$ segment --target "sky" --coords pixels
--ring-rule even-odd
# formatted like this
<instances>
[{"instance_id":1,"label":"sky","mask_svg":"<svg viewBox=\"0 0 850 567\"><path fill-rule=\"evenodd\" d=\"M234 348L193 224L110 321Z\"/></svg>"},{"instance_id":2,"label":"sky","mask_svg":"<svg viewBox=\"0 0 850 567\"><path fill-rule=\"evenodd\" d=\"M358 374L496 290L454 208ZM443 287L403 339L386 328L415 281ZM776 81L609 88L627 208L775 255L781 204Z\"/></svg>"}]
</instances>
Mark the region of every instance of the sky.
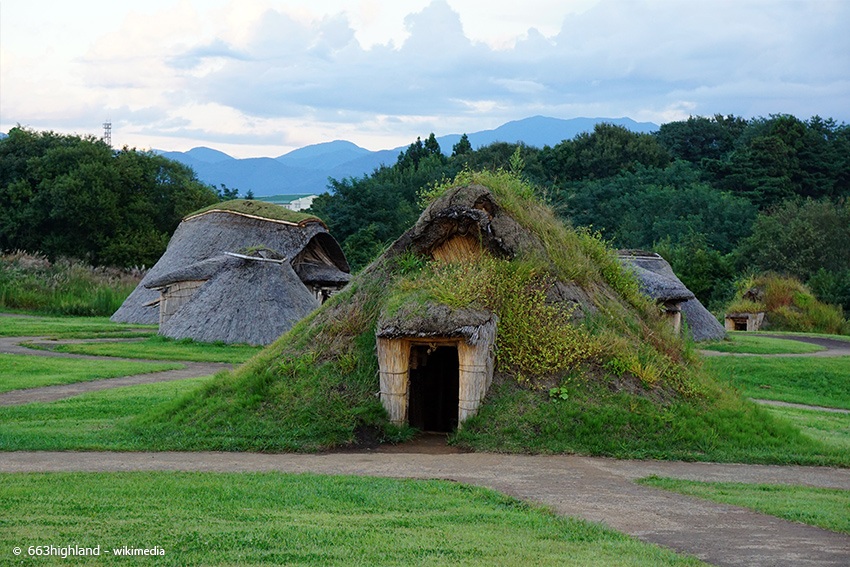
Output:
<instances>
[{"instance_id":1,"label":"sky","mask_svg":"<svg viewBox=\"0 0 850 567\"><path fill-rule=\"evenodd\" d=\"M423 136L480 131L529 116L630 118L660 124L697 115L732 114L749 118L785 112L803 119L816 115L850 123L850 0L144 0L0 0L0 132L21 125L36 130L102 136L104 121L111 120L113 146L182 151L198 146L214 147L236 157L277 156L307 145L344 138L370 150L396 148Z\"/></svg>"}]
</instances>

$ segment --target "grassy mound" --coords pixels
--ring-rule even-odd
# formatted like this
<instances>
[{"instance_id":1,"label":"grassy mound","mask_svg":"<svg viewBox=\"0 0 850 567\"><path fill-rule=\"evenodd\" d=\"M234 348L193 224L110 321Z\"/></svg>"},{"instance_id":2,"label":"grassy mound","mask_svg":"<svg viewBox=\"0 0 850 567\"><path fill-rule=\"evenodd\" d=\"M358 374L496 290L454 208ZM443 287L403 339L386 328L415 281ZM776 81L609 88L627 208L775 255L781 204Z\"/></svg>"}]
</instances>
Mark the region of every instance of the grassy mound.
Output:
<instances>
[{"instance_id":1,"label":"grassy mound","mask_svg":"<svg viewBox=\"0 0 850 567\"><path fill-rule=\"evenodd\" d=\"M486 186L498 207L520 226L518 254L500 258L484 252L463 262L437 261L416 253L405 236L355 278L348 287L239 369L219 377L204 389L134 421L137 435L156 435L168 449L307 451L404 439L413 432L391 425L379 400L375 332L380 319L407 314L416 316L436 304L455 309L485 310L498 315L495 381L477 417L466 422L453 441L475 449L527 452L574 452L615 456L758 461L789 460L780 449L791 447L792 461L829 463L841 459L708 379L688 345L675 336L656 305L639 293L636 279L621 267L614 252L592 233L566 228L548 208L535 199L531 188L508 173L462 173L456 180L430 189L425 195L437 208L458 197L459 187ZM578 300L571 303L551 299L562 292Z\"/></svg>"},{"instance_id":2,"label":"grassy mound","mask_svg":"<svg viewBox=\"0 0 850 567\"><path fill-rule=\"evenodd\" d=\"M761 330L812 332L839 334L850 331L850 323L844 320L842 307L821 303L805 285L795 278L776 274L765 274L740 281L736 296L726 309L726 313L765 313L765 321Z\"/></svg>"},{"instance_id":3,"label":"grassy mound","mask_svg":"<svg viewBox=\"0 0 850 567\"><path fill-rule=\"evenodd\" d=\"M275 204L262 201L252 200L235 199L233 200L219 202L194 212L185 218L189 218L213 211L225 211L251 215L267 219L283 221L298 224L304 222L322 222L316 216L290 210L282 206Z\"/></svg>"}]
</instances>

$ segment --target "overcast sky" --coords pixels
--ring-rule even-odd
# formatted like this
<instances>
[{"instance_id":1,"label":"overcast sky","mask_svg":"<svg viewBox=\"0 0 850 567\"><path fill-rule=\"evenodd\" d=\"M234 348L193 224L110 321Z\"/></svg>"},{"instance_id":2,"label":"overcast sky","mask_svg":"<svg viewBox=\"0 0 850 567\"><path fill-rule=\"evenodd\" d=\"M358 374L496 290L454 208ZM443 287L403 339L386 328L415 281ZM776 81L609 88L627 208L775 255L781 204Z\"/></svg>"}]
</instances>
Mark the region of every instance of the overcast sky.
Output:
<instances>
[{"instance_id":1,"label":"overcast sky","mask_svg":"<svg viewBox=\"0 0 850 567\"><path fill-rule=\"evenodd\" d=\"M816 115L850 123L850 0L143 0L1 0L0 5L0 131L19 124L40 130L101 135L103 120L112 119L114 145L182 151L205 144L239 157L279 155L300 146L343 138L373 150L398 147L432 131L439 135L495 128L505 122L536 115L558 117L624 117L662 123L695 115L732 114L749 117L788 112L804 119Z\"/></svg>"}]
</instances>

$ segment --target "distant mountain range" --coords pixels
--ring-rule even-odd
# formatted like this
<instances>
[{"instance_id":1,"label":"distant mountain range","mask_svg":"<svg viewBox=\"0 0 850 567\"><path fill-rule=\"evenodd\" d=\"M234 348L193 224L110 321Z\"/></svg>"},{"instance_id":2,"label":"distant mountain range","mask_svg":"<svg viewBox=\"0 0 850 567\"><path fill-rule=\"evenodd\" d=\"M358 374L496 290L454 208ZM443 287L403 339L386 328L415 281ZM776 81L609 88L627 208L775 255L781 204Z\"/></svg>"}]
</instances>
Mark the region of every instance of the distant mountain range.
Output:
<instances>
[{"instance_id":1,"label":"distant mountain range","mask_svg":"<svg viewBox=\"0 0 850 567\"><path fill-rule=\"evenodd\" d=\"M338 140L304 147L275 158L256 158L238 159L217 150L205 147L198 147L185 152L156 151L160 154L192 167L201 181L216 186L222 185L239 190L244 195L249 189L258 197L273 195L298 194L318 194L327 191L328 178L340 179L367 175L381 165L393 165L406 146L388 150L370 151L347 141ZM494 142L521 143L534 147L553 146L564 140L573 138L579 133L592 131L596 123L610 123L623 126L633 132L646 133L657 131L659 127L655 124L646 122L639 123L628 118L577 118L567 120L537 116L507 123L493 130L467 133L471 145L476 149ZM436 137L444 153L450 154L453 146L461 139L460 133Z\"/></svg>"}]
</instances>

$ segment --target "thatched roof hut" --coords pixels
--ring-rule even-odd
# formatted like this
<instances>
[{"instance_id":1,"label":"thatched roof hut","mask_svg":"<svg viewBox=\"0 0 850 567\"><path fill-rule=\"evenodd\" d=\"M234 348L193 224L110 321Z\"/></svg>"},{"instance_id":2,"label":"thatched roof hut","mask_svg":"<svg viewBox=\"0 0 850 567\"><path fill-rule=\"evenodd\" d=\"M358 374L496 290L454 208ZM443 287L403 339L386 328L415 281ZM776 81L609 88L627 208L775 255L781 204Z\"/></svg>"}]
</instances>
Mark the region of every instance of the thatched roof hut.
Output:
<instances>
[{"instance_id":1,"label":"thatched roof hut","mask_svg":"<svg viewBox=\"0 0 850 567\"><path fill-rule=\"evenodd\" d=\"M148 287L161 293L161 320L159 334L173 338L189 337L204 342L246 343L257 345L268 345L321 304L299 279L287 261L226 253L222 256L200 262L149 281ZM197 280L204 281L186 300L170 287ZM168 303L176 303L174 309Z\"/></svg>"},{"instance_id":2,"label":"thatched roof hut","mask_svg":"<svg viewBox=\"0 0 850 567\"><path fill-rule=\"evenodd\" d=\"M642 291L663 305L672 313L670 309L680 310L693 340L697 341L718 340L726 337L724 326L710 313L676 276L668 262L656 253L640 250L620 250L618 254L622 263L632 267L641 284ZM676 326L675 315L671 315Z\"/></svg>"},{"instance_id":3,"label":"thatched roof hut","mask_svg":"<svg viewBox=\"0 0 850 567\"><path fill-rule=\"evenodd\" d=\"M493 380L499 318L494 311L486 308L454 307L434 301L419 303L412 301L403 304L393 311L383 311L376 324L376 339L382 403L393 423L410 425L425 430L450 431L477 412ZM538 237L519 224L505 209L497 204L495 195L483 185L470 185L450 189L424 211L414 226L398 239L373 266L385 265L402 254L409 254L438 263L459 265L472 264L484 254L508 260L525 255L546 256L543 245ZM595 309L589 297L579 286L551 280L548 284L546 301L563 305L565 310L578 315Z\"/></svg>"},{"instance_id":4,"label":"thatched roof hut","mask_svg":"<svg viewBox=\"0 0 850 567\"><path fill-rule=\"evenodd\" d=\"M217 340L268 344L347 282L350 269L341 249L320 219L267 203L237 200L218 204L186 217L177 228L164 254L113 316L112 321L149 324L162 323L161 333L177 338L190 337L199 340ZM251 328L267 324L269 329L259 330Z\"/></svg>"}]
</instances>

